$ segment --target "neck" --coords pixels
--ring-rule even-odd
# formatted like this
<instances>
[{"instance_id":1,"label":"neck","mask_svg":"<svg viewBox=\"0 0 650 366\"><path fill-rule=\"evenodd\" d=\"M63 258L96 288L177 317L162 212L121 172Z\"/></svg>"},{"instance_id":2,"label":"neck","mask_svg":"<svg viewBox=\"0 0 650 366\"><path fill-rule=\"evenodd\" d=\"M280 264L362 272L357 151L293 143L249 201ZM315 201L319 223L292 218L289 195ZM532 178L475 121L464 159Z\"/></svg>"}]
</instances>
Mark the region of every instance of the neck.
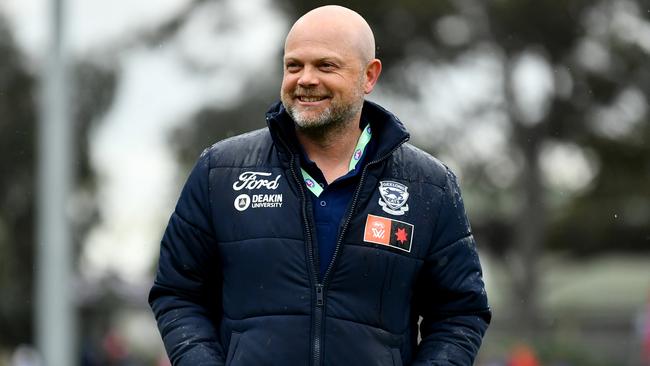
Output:
<instances>
[{"instance_id":1,"label":"neck","mask_svg":"<svg viewBox=\"0 0 650 366\"><path fill-rule=\"evenodd\" d=\"M359 126L359 117L333 128L312 133L303 129L297 129L296 132L297 137L310 159L316 163L322 172L328 184L332 182L341 176L347 174L350 160L361 133Z\"/></svg>"}]
</instances>

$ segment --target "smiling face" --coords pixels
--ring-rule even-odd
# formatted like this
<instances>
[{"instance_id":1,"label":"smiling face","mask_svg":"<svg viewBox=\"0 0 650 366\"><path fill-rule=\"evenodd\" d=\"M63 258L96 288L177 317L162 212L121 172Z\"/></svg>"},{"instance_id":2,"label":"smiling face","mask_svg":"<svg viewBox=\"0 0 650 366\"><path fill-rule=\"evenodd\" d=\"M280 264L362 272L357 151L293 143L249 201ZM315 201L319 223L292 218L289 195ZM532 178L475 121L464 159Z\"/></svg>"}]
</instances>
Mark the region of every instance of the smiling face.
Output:
<instances>
[{"instance_id":1,"label":"smiling face","mask_svg":"<svg viewBox=\"0 0 650 366\"><path fill-rule=\"evenodd\" d=\"M363 83L364 79L359 59L344 55L332 48L307 42L303 45L292 43L285 56L284 64L284 74L281 93L281 99L285 107L297 125L301 128L319 127L330 124L339 124L353 119L359 115L364 100Z\"/></svg>"},{"instance_id":2,"label":"smiling face","mask_svg":"<svg viewBox=\"0 0 650 366\"><path fill-rule=\"evenodd\" d=\"M363 19L358 14L341 7L329 6L320 8L308 13L296 22L286 38L284 60L284 73L281 91L281 100L298 127L302 129L322 128L359 120L365 94L371 91L377 79L381 66L380 62L374 58L374 42L371 31Z\"/></svg>"}]
</instances>

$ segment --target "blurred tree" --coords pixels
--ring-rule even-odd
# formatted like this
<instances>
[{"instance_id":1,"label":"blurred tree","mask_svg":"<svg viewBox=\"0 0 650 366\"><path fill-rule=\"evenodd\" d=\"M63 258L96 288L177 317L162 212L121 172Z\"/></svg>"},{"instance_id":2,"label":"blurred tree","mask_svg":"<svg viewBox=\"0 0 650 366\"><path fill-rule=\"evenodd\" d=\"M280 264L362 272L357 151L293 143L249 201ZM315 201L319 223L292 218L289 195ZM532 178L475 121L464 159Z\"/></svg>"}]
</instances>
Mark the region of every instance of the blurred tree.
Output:
<instances>
[{"instance_id":1,"label":"blurred tree","mask_svg":"<svg viewBox=\"0 0 650 366\"><path fill-rule=\"evenodd\" d=\"M33 301L35 218L36 203L35 182L36 160L36 135L39 91L36 75L14 42L4 17L0 14L0 111L0 289L2 296L0 306L0 347L13 347L21 343L33 343L33 326L32 319ZM75 160L76 187L71 198L71 204L75 242L78 246L85 231L96 218L93 199L94 179L88 160L88 131L111 102L115 87L115 77L112 71L89 61L72 65L73 103L72 109L75 126Z\"/></svg>"},{"instance_id":2,"label":"blurred tree","mask_svg":"<svg viewBox=\"0 0 650 366\"><path fill-rule=\"evenodd\" d=\"M582 256L623 250L647 252L650 247L650 168L648 100L650 93L650 72L647 67L649 14L640 0L567 1L541 0L447 0L430 2L381 0L370 2L353 0L339 3L362 13L376 32L378 55L384 63L383 88L392 90L398 102L414 100L422 107L432 103L432 96L423 91L423 78L412 74L449 66L455 67L479 54L497 63L496 74L498 88L488 102L463 111L454 125L443 130L435 145L422 141L417 144L437 155L451 156L462 136L476 128L475 120L500 118L505 121L499 132L507 137L507 145L500 160L467 159L458 164L465 188L473 197L468 206L479 244L495 252L511 275L514 316L524 333L530 335L539 323L538 289L539 277L538 261L544 250L550 249ZM233 105L211 107L196 113L194 125L174 135L185 161L189 164L202 148L219 139L263 125L264 107L277 98L282 44L278 44L278 63L267 72L278 77L252 78L246 89L257 91ZM330 2L316 1L275 0L292 20L310 9ZM148 36L152 44L173 36L187 18L188 10ZM495 178L495 170L503 165L514 172L514 179ZM574 175L573 184L557 183L561 175ZM573 157L580 161L562 166L561 162ZM532 102L526 100L532 89L538 95ZM538 78L522 87L531 74ZM204 2L194 1L188 9Z\"/></svg>"},{"instance_id":3,"label":"blurred tree","mask_svg":"<svg viewBox=\"0 0 650 366\"><path fill-rule=\"evenodd\" d=\"M32 264L34 236L34 160L36 112L34 107L35 89L35 79L26 69L12 38L4 18L0 16L0 58L4 61L0 63L0 198L0 291L3 299L0 303L0 345L15 345L29 340L31 333L31 312Z\"/></svg>"}]
</instances>

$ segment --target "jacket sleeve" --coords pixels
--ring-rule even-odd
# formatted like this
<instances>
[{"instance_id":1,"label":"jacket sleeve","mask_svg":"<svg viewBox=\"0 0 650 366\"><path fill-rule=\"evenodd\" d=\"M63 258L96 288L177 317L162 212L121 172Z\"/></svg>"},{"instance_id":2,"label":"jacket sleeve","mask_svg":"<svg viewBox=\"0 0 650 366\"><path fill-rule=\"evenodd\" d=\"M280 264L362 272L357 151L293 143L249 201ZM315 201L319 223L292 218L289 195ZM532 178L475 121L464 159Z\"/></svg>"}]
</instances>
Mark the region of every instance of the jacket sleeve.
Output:
<instances>
[{"instance_id":1,"label":"jacket sleeve","mask_svg":"<svg viewBox=\"0 0 650 366\"><path fill-rule=\"evenodd\" d=\"M224 365L225 356L218 335L218 322L221 317L221 286L219 264L211 219L208 182L209 172L209 155L204 151L188 178L162 239L157 273L149 297L149 302L154 314L168 355L173 365L184 366L209 366Z\"/></svg>"},{"instance_id":2,"label":"jacket sleeve","mask_svg":"<svg viewBox=\"0 0 650 366\"><path fill-rule=\"evenodd\" d=\"M491 314L482 277L482 271L475 244L465 212L458 184L453 173L447 168L447 177L434 234L434 242L426 258L418 282L414 298L416 311L422 318L420 325L421 342L418 346L413 365L422 366L441 366L445 365L464 366L472 365L477 353L491 318Z\"/></svg>"}]
</instances>

